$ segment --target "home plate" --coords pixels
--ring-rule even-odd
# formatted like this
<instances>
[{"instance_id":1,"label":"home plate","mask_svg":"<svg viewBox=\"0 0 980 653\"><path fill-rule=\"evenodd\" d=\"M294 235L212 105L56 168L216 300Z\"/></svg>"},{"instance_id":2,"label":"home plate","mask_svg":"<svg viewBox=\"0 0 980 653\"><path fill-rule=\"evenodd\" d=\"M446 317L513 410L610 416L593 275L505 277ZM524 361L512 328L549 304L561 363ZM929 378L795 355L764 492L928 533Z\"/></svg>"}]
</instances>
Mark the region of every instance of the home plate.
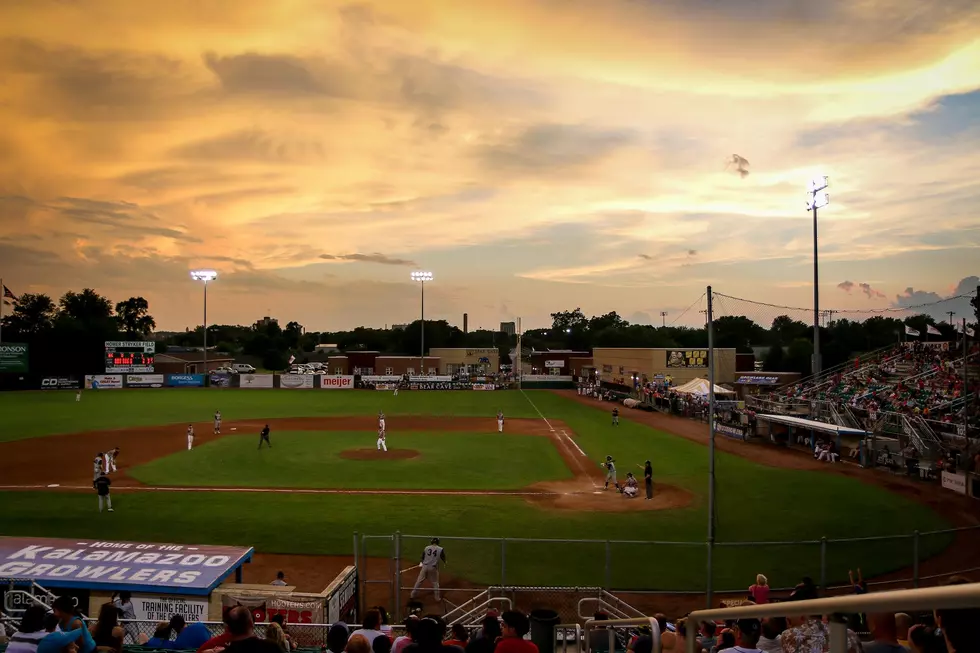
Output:
<instances>
[{"instance_id":1,"label":"home plate","mask_svg":"<svg viewBox=\"0 0 980 653\"><path fill-rule=\"evenodd\" d=\"M603 491L596 490L592 493L598 495L600 494L603 494Z\"/></svg>"},{"instance_id":2,"label":"home plate","mask_svg":"<svg viewBox=\"0 0 980 653\"><path fill-rule=\"evenodd\" d=\"M49 488L55 488L60 486L60 484L50 484L46 486Z\"/></svg>"},{"instance_id":3,"label":"home plate","mask_svg":"<svg viewBox=\"0 0 980 653\"><path fill-rule=\"evenodd\" d=\"M234 427L233 428L232 426L231 431L235 431L238 429Z\"/></svg>"}]
</instances>

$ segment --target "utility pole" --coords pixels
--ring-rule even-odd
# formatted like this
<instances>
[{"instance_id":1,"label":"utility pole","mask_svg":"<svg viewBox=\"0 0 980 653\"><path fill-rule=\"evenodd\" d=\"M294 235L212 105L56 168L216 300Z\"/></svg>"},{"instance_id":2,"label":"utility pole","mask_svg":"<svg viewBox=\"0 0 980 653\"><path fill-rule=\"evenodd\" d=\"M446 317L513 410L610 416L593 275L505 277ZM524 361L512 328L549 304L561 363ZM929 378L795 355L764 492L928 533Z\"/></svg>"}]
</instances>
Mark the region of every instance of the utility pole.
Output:
<instances>
[{"instance_id":1,"label":"utility pole","mask_svg":"<svg viewBox=\"0 0 980 653\"><path fill-rule=\"evenodd\" d=\"M949 317L948 323L952 326L953 326L953 316L955 315L955 311L947 311L946 313Z\"/></svg>"},{"instance_id":2,"label":"utility pole","mask_svg":"<svg viewBox=\"0 0 980 653\"><path fill-rule=\"evenodd\" d=\"M827 319L827 326L832 326L833 324L833 315L838 311L831 309L826 311Z\"/></svg>"},{"instance_id":3,"label":"utility pole","mask_svg":"<svg viewBox=\"0 0 980 653\"><path fill-rule=\"evenodd\" d=\"M662 311L660 314L662 318L662 327L665 327L665 319L668 314L666 311Z\"/></svg>"}]
</instances>

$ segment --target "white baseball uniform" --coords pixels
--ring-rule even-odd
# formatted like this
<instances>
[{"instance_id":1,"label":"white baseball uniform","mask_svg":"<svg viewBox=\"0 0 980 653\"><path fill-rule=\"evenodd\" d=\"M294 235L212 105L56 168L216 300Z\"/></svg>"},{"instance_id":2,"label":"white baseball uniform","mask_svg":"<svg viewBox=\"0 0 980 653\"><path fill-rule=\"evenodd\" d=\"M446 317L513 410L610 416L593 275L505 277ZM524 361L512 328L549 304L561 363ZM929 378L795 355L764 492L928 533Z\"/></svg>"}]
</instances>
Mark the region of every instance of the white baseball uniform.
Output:
<instances>
[{"instance_id":1,"label":"white baseball uniform","mask_svg":"<svg viewBox=\"0 0 980 653\"><path fill-rule=\"evenodd\" d=\"M217 411L214 416L214 434L220 434L221 430L221 423L222 419L220 411Z\"/></svg>"},{"instance_id":2,"label":"white baseball uniform","mask_svg":"<svg viewBox=\"0 0 980 653\"><path fill-rule=\"evenodd\" d=\"M377 449L387 452L386 439L386 435L383 429L379 429L377 444Z\"/></svg>"},{"instance_id":3,"label":"white baseball uniform","mask_svg":"<svg viewBox=\"0 0 980 653\"><path fill-rule=\"evenodd\" d=\"M385 418L380 416L379 421L379 433L382 434L386 433L386 427Z\"/></svg>"},{"instance_id":4,"label":"white baseball uniform","mask_svg":"<svg viewBox=\"0 0 980 653\"><path fill-rule=\"evenodd\" d=\"M78 390L76 393L76 402L79 402L81 399L81 390Z\"/></svg>"},{"instance_id":5,"label":"white baseball uniform","mask_svg":"<svg viewBox=\"0 0 980 653\"><path fill-rule=\"evenodd\" d=\"M192 449L194 440L194 430L192 425L187 428L187 449L190 450Z\"/></svg>"},{"instance_id":6,"label":"white baseball uniform","mask_svg":"<svg viewBox=\"0 0 980 653\"><path fill-rule=\"evenodd\" d=\"M106 474L117 471L117 469L113 452L109 451L104 454L104 468Z\"/></svg>"},{"instance_id":7,"label":"white baseball uniform","mask_svg":"<svg viewBox=\"0 0 980 653\"><path fill-rule=\"evenodd\" d=\"M498 432L503 432L504 422L504 416L502 412L498 412L497 416Z\"/></svg>"}]
</instances>

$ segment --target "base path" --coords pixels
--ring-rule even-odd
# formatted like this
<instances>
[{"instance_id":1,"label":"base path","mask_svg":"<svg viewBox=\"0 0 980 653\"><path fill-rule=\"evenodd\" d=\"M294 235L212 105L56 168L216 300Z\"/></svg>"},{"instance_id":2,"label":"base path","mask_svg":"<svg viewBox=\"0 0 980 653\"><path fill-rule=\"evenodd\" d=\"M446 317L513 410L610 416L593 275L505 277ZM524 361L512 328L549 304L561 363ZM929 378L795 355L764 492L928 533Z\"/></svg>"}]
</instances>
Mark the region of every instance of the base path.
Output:
<instances>
[{"instance_id":1,"label":"base path","mask_svg":"<svg viewBox=\"0 0 980 653\"><path fill-rule=\"evenodd\" d=\"M113 474L113 492L181 492L204 491L293 494L349 495L354 494L458 496L519 496L536 505L551 509L609 511L660 510L684 507L692 502L694 496L683 490L664 485L657 485L655 500L626 499L614 491L602 491L603 475L597 463L591 460L577 444L570 429L562 421L514 418L507 421L506 434L550 438L573 476L569 480L536 484L520 490L483 490L462 488L458 490L400 489L293 488L211 487L206 485L150 487L127 475L126 470L162 457L186 452L186 424L131 428L51 436L0 443L0 490L91 491L93 459L97 453L119 446L118 472ZM364 431L368 440L373 443L378 419L370 416L223 421L221 434L214 434L212 422L194 423L195 447L223 437L253 434L257 441L259 431L268 423L274 441L276 432L310 432L310 437L328 437L331 431ZM399 416L387 418L388 432L496 432L496 420L491 418ZM417 451L392 448L388 453L367 448L343 451L341 458L362 460L415 458L420 455Z\"/></svg>"}]
</instances>

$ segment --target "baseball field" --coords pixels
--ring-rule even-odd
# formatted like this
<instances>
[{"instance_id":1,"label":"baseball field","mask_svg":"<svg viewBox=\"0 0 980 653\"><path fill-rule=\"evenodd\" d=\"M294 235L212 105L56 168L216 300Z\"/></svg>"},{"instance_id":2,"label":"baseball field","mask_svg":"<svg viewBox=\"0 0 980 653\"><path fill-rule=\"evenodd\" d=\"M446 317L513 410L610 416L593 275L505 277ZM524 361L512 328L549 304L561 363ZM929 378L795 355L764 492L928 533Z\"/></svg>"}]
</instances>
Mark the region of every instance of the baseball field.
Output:
<instances>
[{"instance_id":1,"label":"baseball field","mask_svg":"<svg viewBox=\"0 0 980 653\"><path fill-rule=\"evenodd\" d=\"M705 587L708 462L706 427L688 420L625 410L619 427L612 427L607 405L557 391L436 392L295 391L231 389L89 390L78 403L74 392L0 393L0 522L3 534L250 545L261 555L324 556L323 561L351 561L353 534L390 535L395 532L420 536L403 540L413 561L428 537L478 537L484 540L446 541L449 583L490 584L501 581L500 538L567 539L575 543L513 541L506 546L506 583L526 585L596 585L609 573L613 587L627 589L699 590ZM819 576L821 538L855 540L825 547L828 580L845 581L848 569L860 566L869 578L910 566L911 541L873 538L956 527L956 514L905 481L848 466L819 464L799 454L720 438L717 460L717 548L715 554L715 588L742 588L764 572L773 586L793 585L802 575ZM630 470L642 479L642 463L652 460L656 498L629 500L603 489L599 462L613 455L621 481ZM93 456L114 446L122 448L112 488L115 513L99 514L91 484ZM955 543L953 534L921 537L920 559L936 556ZM377 412L387 415L387 454L376 451ZM258 431L268 423L273 447L258 449ZM219 409L224 417L221 435L213 435L211 417ZM195 447L186 450L186 424L195 424ZM496 433L496 411L507 415L505 433ZM384 557L389 552L381 543L368 553Z\"/></svg>"}]
</instances>

